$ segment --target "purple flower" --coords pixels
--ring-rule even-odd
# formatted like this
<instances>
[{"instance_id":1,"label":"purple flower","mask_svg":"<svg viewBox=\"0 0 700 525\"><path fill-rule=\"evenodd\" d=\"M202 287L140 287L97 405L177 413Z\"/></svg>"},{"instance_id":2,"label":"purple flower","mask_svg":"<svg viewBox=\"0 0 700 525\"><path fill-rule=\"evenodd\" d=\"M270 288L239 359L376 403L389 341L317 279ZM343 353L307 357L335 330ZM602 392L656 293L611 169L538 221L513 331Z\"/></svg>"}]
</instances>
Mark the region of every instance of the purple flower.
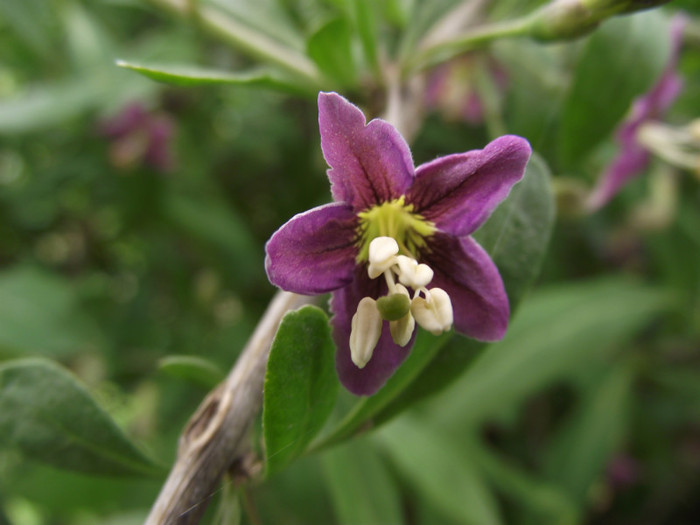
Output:
<instances>
[{"instance_id":1,"label":"purple flower","mask_svg":"<svg viewBox=\"0 0 700 525\"><path fill-rule=\"evenodd\" d=\"M485 102L477 87L479 77L483 76L493 89L492 97L502 97L508 85L508 79L506 71L493 59L489 56L483 56L476 52L471 52L435 67L428 76L424 100L426 107L439 112L446 121L457 121L461 120L471 125L479 125L483 123L485 118Z\"/></svg>"},{"instance_id":2,"label":"purple flower","mask_svg":"<svg viewBox=\"0 0 700 525\"><path fill-rule=\"evenodd\" d=\"M130 168L142 162L161 172L170 172L174 167L174 156L171 145L174 129L174 124L171 118L165 115L150 113L141 103L135 102L128 105L118 114L101 125L101 133L111 139L110 152L110 159L117 168Z\"/></svg>"},{"instance_id":3,"label":"purple flower","mask_svg":"<svg viewBox=\"0 0 700 525\"><path fill-rule=\"evenodd\" d=\"M272 235L266 246L266 271L271 282L285 290L308 295L333 292L331 302L333 334L337 347L337 369L342 383L353 393L367 396L377 391L406 357L414 339L415 323L437 335L449 329L453 323L458 332L486 342L503 338L509 318L509 304L499 272L485 250L470 237L522 177L532 149L524 139L514 136L499 137L482 149L443 157L414 168L410 150L398 131L380 118L367 123L361 110L336 93L321 93L318 97L321 144L335 202L295 216Z\"/></svg>"},{"instance_id":4,"label":"purple flower","mask_svg":"<svg viewBox=\"0 0 700 525\"><path fill-rule=\"evenodd\" d=\"M648 148L639 141L640 131L644 125L652 121L662 118L679 94L682 87L682 80L676 72L677 65L682 43L682 37L685 20L684 16L678 15L671 21L671 52L665 68L657 83L645 94L635 100L629 116L618 129L616 137L620 151L603 173L588 199L587 208L592 211L599 209L612 199L626 183L640 174L646 167L650 158Z\"/></svg>"}]
</instances>

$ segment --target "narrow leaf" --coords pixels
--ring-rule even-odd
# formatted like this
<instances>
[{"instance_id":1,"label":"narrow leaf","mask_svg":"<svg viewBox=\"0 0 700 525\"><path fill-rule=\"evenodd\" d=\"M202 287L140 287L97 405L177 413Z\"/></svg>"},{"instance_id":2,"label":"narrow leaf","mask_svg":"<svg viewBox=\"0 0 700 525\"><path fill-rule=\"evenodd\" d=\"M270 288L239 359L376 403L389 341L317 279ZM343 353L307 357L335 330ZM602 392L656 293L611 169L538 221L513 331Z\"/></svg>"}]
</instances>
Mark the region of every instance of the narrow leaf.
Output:
<instances>
[{"instance_id":1,"label":"narrow leaf","mask_svg":"<svg viewBox=\"0 0 700 525\"><path fill-rule=\"evenodd\" d=\"M171 376L187 380L204 387L208 389L212 389L225 378L225 373L215 364L208 360L199 357L187 355L174 355L162 359L159 363L159 369Z\"/></svg>"},{"instance_id":2,"label":"narrow leaf","mask_svg":"<svg viewBox=\"0 0 700 525\"><path fill-rule=\"evenodd\" d=\"M626 364L621 364L604 374L597 374L594 384L584 390L584 397L577 410L572 414L562 430L558 433L549 447L544 469L549 479L565 490L581 507L585 507L590 490L594 483L602 473L608 461L620 446L627 427L632 381L631 368Z\"/></svg>"},{"instance_id":3,"label":"narrow leaf","mask_svg":"<svg viewBox=\"0 0 700 525\"><path fill-rule=\"evenodd\" d=\"M417 489L417 493L428 499L447 516L459 523L471 525L494 525L502 523L495 496L488 488L474 461L469 454L469 450L437 428L416 417L402 417L386 427L376 437L385 447L386 452L409 483Z\"/></svg>"},{"instance_id":4,"label":"narrow leaf","mask_svg":"<svg viewBox=\"0 0 700 525\"><path fill-rule=\"evenodd\" d=\"M321 458L338 523L349 524L397 524L402 523L401 503L397 485L390 476L385 465L373 444L365 439L359 439L335 448L323 454Z\"/></svg>"},{"instance_id":5,"label":"narrow leaf","mask_svg":"<svg viewBox=\"0 0 700 525\"><path fill-rule=\"evenodd\" d=\"M543 479L537 478L528 472L524 468L520 468L506 458L500 456L483 444L474 440L469 442L470 454L476 465L496 492L507 496L525 509L534 513L537 523L553 523L562 524L575 523L579 521L577 508L564 490L560 487Z\"/></svg>"},{"instance_id":6,"label":"narrow leaf","mask_svg":"<svg viewBox=\"0 0 700 525\"><path fill-rule=\"evenodd\" d=\"M106 475L157 475L161 470L131 442L106 412L102 410L86 390L70 373L48 360L28 359L12 361L0 366L0 446L17 448L32 459L59 467L88 473Z\"/></svg>"},{"instance_id":7,"label":"narrow leaf","mask_svg":"<svg viewBox=\"0 0 700 525\"><path fill-rule=\"evenodd\" d=\"M371 0L352 0L350 4L356 28L359 35L366 62L378 78L381 78L382 72L379 62L377 38L377 24L375 12Z\"/></svg>"},{"instance_id":8,"label":"narrow leaf","mask_svg":"<svg viewBox=\"0 0 700 525\"><path fill-rule=\"evenodd\" d=\"M18 355L39 354L54 356L70 354L99 344L103 341L101 334L93 320L82 311L73 284L64 278L32 267L19 266L0 273L0 354Z\"/></svg>"},{"instance_id":9,"label":"narrow leaf","mask_svg":"<svg viewBox=\"0 0 700 525\"><path fill-rule=\"evenodd\" d=\"M586 363L601 358L629 338L671 304L668 294L637 283L618 278L599 280L553 287L537 294L519 311L504 340L491 346L477 358L460 380L444 393L452 402L443 410L436 404L434 412L442 424L449 424L457 412L464 421L479 421L513 408L520 402L558 379L563 379Z\"/></svg>"},{"instance_id":10,"label":"narrow leaf","mask_svg":"<svg viewBox=\"0 0 700 525\"><path fill-rule=\"evenodd\" d=\"M101 97L104 88L94 81L83 78L77 78L53 84L47 84L26 89L12 97L0 101L0 133L7 134L29 132L59 124L77 116L95 106Z\"/></svg>"},{"instance_id":11,"label":"narrow leaf","mask_svg":"<svg viewBox=\"0 0 700 525\"><path fill-rule=\"evenodd\" d=\"M229 278L240 287L243 288L259 281L263 272L254 255L261 251L254 239L244 219L236 209L226 204L224 200L211 195L203 198L174 191L163 196L163 211L166 218L174 228L181 230L195 241L202 250L212 252L212 260L224 261Z\"/></svg>"},{"instance_id":12,"label":"narrow leaf","mask_svg":"<svg viewBox=\"0 0 700 525\"><path fill-rule=\"evenodd\" d=\"M192 86L221 84L260 87L297 93L304 90L300 85L268 70L260 69L244 72L232 72L181 64L148 64L131 62L123 60L117 60L116 65L139 73L155 81L180 86Z\"/></svg>"},{"instance_id":13,"label":"narrow leaf","mask_svg":"<svg viewBox=\"0 0 700 525\"><path fill-rule=\"evenodd\" d=\"M271 474L281 469L304 452L306 447L320 429L334 406L338 385L334 361L335 348L332 340L327 317L319 308L308 306L297 311L288 313L283 319L272 345L265 379L263 409L263 428L267 473Z\"/></svg>"},{"instance_id":14,"label":"narrow leaf","mask_svg":"<svg viewBox=\"0 0 700 525\"><path fill-rule=\"evenodd\" d=\"M326 76L342 86L354 85L357 75L352 49L352 33L350 25L347 19L340 17L329 21L319 28L310 38L307 45L308 54Z\"/></svg>"}]
</instances>

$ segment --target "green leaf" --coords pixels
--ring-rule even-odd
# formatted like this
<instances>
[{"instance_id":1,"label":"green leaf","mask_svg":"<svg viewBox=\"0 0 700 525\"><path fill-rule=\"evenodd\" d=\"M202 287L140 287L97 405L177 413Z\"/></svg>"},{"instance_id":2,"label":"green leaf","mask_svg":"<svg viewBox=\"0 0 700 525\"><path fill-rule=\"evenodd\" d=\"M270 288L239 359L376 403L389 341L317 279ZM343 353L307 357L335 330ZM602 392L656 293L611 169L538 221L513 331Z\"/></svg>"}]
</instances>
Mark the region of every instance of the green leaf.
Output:
<instances>
[{"instance_id":1,"label":"green leaf","mask_svg":"<svg viewBox=\"0 0 700 525\"><path fill-rule=\"evenodd\" d=\"M330 20L320 27L309 39L307 46L308 55L312 58L319 68L326 76L342 86L351 86L356 83L357 75L352 49L352 32L350 24L347 19L341 17Z\"/></svg>"},{"instance_id":2,"label":"green leaf","mask_svg":"<svg viewBox=\"0 0 700 525\"><path fill-rule=\"evenodd\" d=\"M212 389L225 378L225 373L215 364L208 360L199 357L187 355L175 355L166 357L160 360L159 365L160 370L174 377L181 378L202 386L208 389Z\"/></svg>"},{"instance_id":3,"label":"green leaf","mask_svg":"<svg viewBox=\"0 0 700 525\"><path fill-rule=\"evenodd\" d=\"M55 53L56 47L52 41L55 12L55 4L47 4L41 0L25 0L21 2L0 2L0 18L4 20L3 29L7 31L13 31L18 38L32 49L35 53L43 58L50 59Z\"/></svg>"},{"instance_id":4,"label":"green leaf","mask_svg":"<svg viewBox=\"0 0 700 525\"><path fill-rule=\"evenodd\" d=\"M492 50L495 59L505 67L508 72L509 84L518 88L508 90L502 110L508 132L527 138L535 149L546 159L556 158L559 139L557 135L557 127L563 101L562 94L566 86L564 79L557 74L560 55L553 46L544 46L533 41L520 39L502 39L494 43Z\"/></svg>"},{"instance_id":5,"label":"green leaf","mask_svg":"<svg viewBox=\"0 0 700 525\"><path fill-rule=\"evenodd\" d=\"M586 42L571 79L571 89L564 103L559 136L560 140L560 158L565 169L575 169L584 157L592 151L603 139L608 138L629 109L634 98L647 91L659 77L668 58L670 49L668 20L660 11L649 12L611 19L605 22Z\"/></svg>"},{"instance_id":6,"label":"green leaf","mask_svg":"<svg viewBox=\"0 0 700 525\"><path fill-rule=\"evenodd\" d=\"M0 133L23 133L59 124L82 113L95 106L101 97L102 87L92 79L76 78L57 83L42 85L27 89L10 98L0 101Z\"/></svg>"},{"instance_id":7,"label":"green leaf","mask_svg":"<svg viewBox=\"0 0 700 525\"><path fill-rule=\"evenodd\" d=\"M375 446L366 439L359 439L335 448L323 454L321 460L336 514L337 523L350 524L398 524L403 522L400 497L397 485L390 475Z\"/></svg>"},{"instance_id":8,"label":"green leaf","mask_svg":"<svg viewBox=\"0 0 700 525\"><path fill-rule=\"evenodd\" d=\"M263 409L263 428L267 473L271 474L278 471L304 452L306 447L320 429L334 406L338 386L334 358L335 350L326 314L316 307L308 306L289 313L283 318L271 348L265 379Z\"/></svg>"},{"instance_id":9,"label":"green leaf","mask_svg":"<svg viewBox=\"0 0 700 525\"><path fill-rule=\"evenodd\" d=\"M404 416L381 430L375 437L385 446L386 452L409 483L417 489L417 493L428 499L447 516L459 523L474 525L494 525L502 523L495 496L488 488L469 451L462 442L457 442L438 428L418 418Z\"/></svg>"},{"instance_id":10,"label":"green leaf","mask_svg":"<svg viewBox=\"0 0 700 525\"><path fill-rule=\"evenodd\" d=\"M106 475L158 475L162 471L130 441L107 413L103 411L80 383L68 372L50 361L41 359L13 360L0 367L0 446L18 448L29 458L59 467L88 473Z\"/></svg>"},{"instance_id":11,"label":"green leaf","mask_svg":"<svg viewBox=\"0 0 700 525\"><path fill-rule=\"evenodd\" d=\"M12 483L3 483L3 498L7 501L11 499L21 499L30 501L40 507L45 514L64 523L71 523L76 515L87 511L104 516L110 513L118 512L128 509L148 509L157 496L162 484L162 480L154 477L114 477L98 476L66 470L60 470L44 463L8 460L11 454L0 455L6 467L0 470L0 476L5 480L12 480ZM110 522L100 520L101 525L106 525ZM144 523L144 517L135 523Z\"/></svg>"},{"instance_id":12,"label":"green leaf","mask_svg":"<svg viewBox=\"0 0 700 525\"><path fill-rule=\"evenodd\" d=\"M510 195L478 233L477 238L489 252L501 271L513 310L523 293L536 277L548 243L554 218L554 205L549 183L550 179L549 171L539 156L534 155L529 164L523 179L513 190ZM415 345L406 361L376 395L359 401L355 407L331 434L319 446L344 440L363 428L368 419L372 419L375 425L390 418L415 402L443 388L463 371L477 351L485 344L445 334L437 338L419 330Z\"/></svg>"},{"instance_id":13,"label":"green leaf","mask_svg":"<svg viewBox=\"0 0 700 525\"><path fill-rule=\"evenodd\" d=\"M529 396L541 390L556 380L565 378L586 364L602 358L632 336L671 304L667 293L618 277L558 286L537 293L519 311L503 341L491 346L477 358L458 382L442 395L450 398L449 408L436 404L433 411L441 424L451 424L456 412L462 421L475 422L511 410Z\"/></svg>"},{"instance_id":14,"label":"green leaf","mask_svg":"<svg viewBox=\"0 0 700 525\"><path fill-rule=\"evenodd\" d=\"M65 35L68 53L75 69L87 74L94 73L95 69L108 61L113 55L113 51L107 40L107 33L95 17L78 2L69 2L62 6L60 14L64 26L63 31Z\"/></svg>"},{"instance_id":15,"label":"green leaf","mask_svg":"<svg viewBox=\"0 0 700 525\"><path fill-rule=\"evenodd\" d=\"M20 266L0 273L0 353L13 355L31 353L55 356L70 354L102 344L102 336L97 326L80 308L74 285L63 278L35 268Z\"/></svg>"},{"instance_id":16,"label":"green leaf","mask_svg":"<svg viewBox=\"0 0 700 525\"><path fill-rule=\"evenodd\" d=\"M489 220L473 236L487 251L497 265L506 287L511 305L517 304L539 273L542 261L546 252L555 218L555 207L551 184L550 172L544 160L537 154L533 154L522 182L516 185L508 199L497 209Z\"/></svg>"},{"instance_id":17,"label":"green leaf","mask_svg":"<svg viewBox=\"0 0 700 525\"><path fill-rule=\"evenodd\" d=\"M370 0L352 0L350 3L355 26L359 35L366 62L367 62L376 76L381 79L382 73L377 48L377 26L376 15L373 4Z\"/></svg>"},{"instance_id":18,"label":"green leaf","mask_svg":"<svg viewBox=\"0 0 700 525\"><path fill-rule=\"evenodd\" d=\"M163 209L166 219L176 228L191 236L202 250L211 252L213 260L226 262L227 274L232 281L242 288L258 282L263 271L257 257L252 256L262 251L260 247L255 241L244 219L235 208L231 207L222 199L211 193L205 196L189 195L177 191L173 191L163 196Z\"/></svg>"},{"instance_id":19,"label":"green leaf","mask_svg":"<svg viewBox=\"0 0 700 525\"><path fill-rule=\"evenodd\" d=\"M633 373L628 364L622 364L608 371L593 370L595 376L593 384L582 390L583 398L577 408L548 447L544 470L548 478L566 491L583 508L588 500L591 487L601 474L609 460L622 443L628 423Z\"/></svg>"},{"instance_id":20,"label":"green leaf","mask_svg":"<svg viewBox=\"0 0 700 525\"><path fill-rule=\"evenodd\" d=\"M473 441L468 444L475 463L494 490L508 496L519 503L525 509L534 512L537 523L573 524L579 522L577 508L564 490L553 483L534 477L523 469L518 468L507 459L498 456L483 444Z\"/></svg>"},{"instance_id":21,"label":"green leaf","mask_svg":"<svg viewBox=\"0 0 700 525\"><path fill-rule=\"evenodd\" d=\"M117 60L116 65L139 73L155 81L178 86L191 86L225 84L268 88L292 92L304 91L302 87L290 80L285 79L280 75L264 69L257 69L245 72L231 72L182 64L150 64L131 62L123 60Z\"/></svg>"},{"instance_id":22,"label":"green leaf","mask_svg":"<svg viewBox=\"0 0 700 525\"><path fill-rule=\"evenodd\" d=\"M303 39L293 21L285 9L281 8L278 0L203 0L203 4L215 6L245 25L270 37L292 49L303 50Z\"/></svg>"}]
</instances>

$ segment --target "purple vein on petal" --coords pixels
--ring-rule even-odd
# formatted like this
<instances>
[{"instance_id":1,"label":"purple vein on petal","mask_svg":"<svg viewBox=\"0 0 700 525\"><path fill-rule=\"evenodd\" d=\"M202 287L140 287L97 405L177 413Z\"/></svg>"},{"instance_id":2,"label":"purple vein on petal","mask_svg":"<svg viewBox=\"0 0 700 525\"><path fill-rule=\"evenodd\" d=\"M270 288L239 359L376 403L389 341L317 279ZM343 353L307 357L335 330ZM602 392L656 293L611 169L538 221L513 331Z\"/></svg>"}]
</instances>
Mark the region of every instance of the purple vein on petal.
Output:
<instances>
[{"instance_id":1,"label":"purple vein on petal","mask_svg":"<svg viewBox=\"0 0 700 525\"><path fill-rule=\"evenodd\" d=\"M526 140L516 136L503 136L489 143L484 149L438 158L417 168L415 181L408 194L408 201L415 205L417 213L434 223L439 229L458 236L468 235L480 227L497 206L509 193L513 185L521 179L531 153L530 145Z\"/></svg>"},{"instance_id":2,"label":"purple vein on petal","mask_svg":"<svg viewBox=\"0 0 700 525\"><path fill-rule=\"evenodd\" d=\"M325 159L331 168L328 172L333 197L337 201L350 203L355 210L359 211L381 202L391 200L403 195L413 180L413 163L410 151L404 139L392 125L380 119L375 119L365 125L366 120L361 110L336 93L320 93L318 98L321 145Z\"/></svg>"},{"instance_id":3,"label":"purple vein on petal","mask_svg":"<svg viewBox=\"0 0 700 525\"><path fill-rule=\"evenodd\" d=\"M344 286L351 281L357 253L356 239L357 217L349 205L342 203L333 203L315 208L295 216L274 233L266 245L266 255L265 265L269 280L275 285L285 290L301 294L312 295L325 293Z\"/></svg>"}]
</instances>

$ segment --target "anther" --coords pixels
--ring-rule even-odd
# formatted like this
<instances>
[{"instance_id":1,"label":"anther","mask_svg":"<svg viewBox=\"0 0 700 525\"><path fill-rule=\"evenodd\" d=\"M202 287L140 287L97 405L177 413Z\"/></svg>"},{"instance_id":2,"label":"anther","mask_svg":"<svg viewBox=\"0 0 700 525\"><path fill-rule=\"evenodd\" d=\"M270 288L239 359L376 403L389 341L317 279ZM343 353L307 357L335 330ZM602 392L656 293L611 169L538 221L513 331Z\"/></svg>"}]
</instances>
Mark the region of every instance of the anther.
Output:
<instances>
[{"instance_id":1,"label":"anther","mask_svg":"<svg viewBox=\"0 0 700 525\"><path fill-rule=\"evenodd\" d=\"M399 268L398 275L401 283L416 290L423 288L431 282L434 274L433 270L427 265L422 263L420 264L414 259L400 254L396 259Z\"/></svg>"},{"instance_id":2,"label":"anther","mask_svg":"<svg viewBox=\"0 0 700 525\"><path fill-rule=\"evenodd\" d=\"M396 256L399 251L399 247L397 241L390 237L377 237L371 241L369 248L369 258L368 273L370 278L374 279L396 264Z\"/></svg>"},{"instance_id":3,"label":"anther","mask_svg":"<svg viewBox=\"0 0 700 525\"><path fill-rule=\"evenodd\" d=\"M453 321L453 311L451 301L449 295L443 290L439 288L431 288L426 298L420 297L415 297L411 303L411 312L417 322L421 327L435 335L439 335L451 328Z\"/></svg>"},{"instance_id":4,"label":"anther","mask_svg":"<svg viewBox=\"0 0 700 525\"><path fill-rule=\"evenodd\" d=\"M394 343L402 347L407 345L410 340L415 328L415 320L409 309L404 316L396 320L390 322L390 332ZM402 284L396 284L396 295L403 295L408 301L409 297L408 291Z\"/></svg>"},{"instance_id":5,"label":"anther","mask_svg":"<svg viewBox=\"0 0 700 525\"><path fill-rule=\"evenodd\" d=\"M365 297L359 302L357 310L352 319L351 326L351 331L349 343L352 361L359 368L363 368L370 360L381 335L382 327L382 318L376 305L376 301L369 297Z\"/></svg>"}]
</instances>

